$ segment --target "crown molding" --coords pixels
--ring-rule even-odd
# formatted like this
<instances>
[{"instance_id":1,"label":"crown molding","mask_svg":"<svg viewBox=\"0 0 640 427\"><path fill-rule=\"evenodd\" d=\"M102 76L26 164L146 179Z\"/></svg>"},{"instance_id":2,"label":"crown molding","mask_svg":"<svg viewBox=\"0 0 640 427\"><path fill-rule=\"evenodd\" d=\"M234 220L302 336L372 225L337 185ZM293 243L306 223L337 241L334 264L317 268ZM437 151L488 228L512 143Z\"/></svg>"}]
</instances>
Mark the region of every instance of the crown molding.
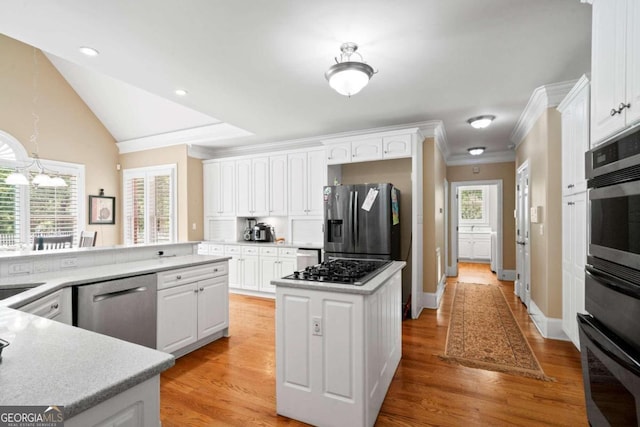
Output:
<instances>
[{"instance_id":1,"label":"crown molding","mask_svg":"<svg viewBox=\"0 0 640 427\"><path fill-rule=\"evenodd\" d=\"M120 154L128 153L184 144L199 144L205 146L219 140L250 136L254 134L226 123L219 123L217 124L208 125L155 135L123 141L116 143Z\"/></svg>"},{"instance_id":2,"label":"crown molding","mask_svg":"<svg viewBox=\"0 0 640 427\"><path fill-rule=\"evenodd\" d=\"M593 4L593 0L580 0L581 3Z\"/></svg>"},{"instance_id":3,"label":"crown molding","mask_svg":"<svg viewBox=\"0 0 640 427\"><path fill-rule=\"evenodd\" d=\"M446 161L447 166L475 165L480 164L489 164L496 163L515 162L515 152L511 150L508 151L504 151L487 153L486 152L479 156L472 156L468 154L453 155L448 157Z\"/></svg>"},{"instance_id":4,"label":"crown molding","mask_svg":"<svg viewBox=\"0 0 640 427\"><path fill-rule=\"evenodd\" d=\"M562 113L585 88L589 86L590 81L587 75L583 75L575 84L569 92L565 97L559 104L556 108Z\"/></svg>"},{"instance_id":5,"label":"crown molding","mask_svg":"<svg viewBox=\"0 0 640 427\"><path fill-rule=\"evenodd\" d=\"M549 108L557 106L571 90L577 81L577 80L568 81L541 86L534 90L511 135L510 140L515 143L517 148L531 130L542 114Z\"/></svg>"}]
</instances>

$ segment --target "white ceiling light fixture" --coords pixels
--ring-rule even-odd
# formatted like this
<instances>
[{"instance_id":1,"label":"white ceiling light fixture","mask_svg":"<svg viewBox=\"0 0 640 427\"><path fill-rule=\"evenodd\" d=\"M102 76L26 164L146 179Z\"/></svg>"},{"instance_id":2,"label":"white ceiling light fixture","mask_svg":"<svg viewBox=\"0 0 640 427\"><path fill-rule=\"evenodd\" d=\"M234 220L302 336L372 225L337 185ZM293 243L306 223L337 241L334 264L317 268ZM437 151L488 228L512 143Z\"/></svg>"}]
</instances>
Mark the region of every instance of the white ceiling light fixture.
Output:
<instances>
[{"instance_id":1,"label":"white ceiling light fixture","mask_svg":"<svg viewBox=\"0 0 640 427\"><path fill-rule=\"evenodd\" d=\"M180 96L186 96L188 93L189 92L184 89L177 89L173 92L177 95Z\"/></svg>"},{"instance_id":2,"label":"white ceiling light fixture","mask_svg":"<svg viewBox=\"0 0 640 427\"><path fill-rule=\"evenodd\" d=\"M39 134L38 125L39 117L36 113L36 109L38 96L37 94L38 72L37 51L35 47L33 49L34 72L33 81L33 109L32 113L33 121L33 132L30 137L30 141L35 147L35 151L32 155L32 160L24 166L17 166L14 171L5 178L5 183L11 185L28 185L28 171L34 169L38 172L32 181L33 186L48 187L66 187L67 185L63 178L59 177L57 172L46 169L40 162L38 144L37 138ZM48 171L53 173L57 176L50 177L46 172Z\"/></svg>"},{"instance_id":3,"label":"white ceiling light fixture","mask_svg":"<svg viewBox=\"0 0 640 427\"><path fill-rule=\"evenodd\" d=\"M94 57L99 55L99 51L91 47L85 46L81 46L80 48L79 46L79 51L83 54L90 57Z\"/></svg>"},{"instance_id":4,"label":"white ceiling light fixture","mask_svg":"<svg viewBox=\"0 0 640 427\"><path fill-rule=\"evenodd\" d=\"M476 156L480 155L485 151L485 147L472 147L467 150L471 155Z\"/></svg>"},{"instance_id":5,"label":"white ceiling light fixture","mask_svg":"<svg viewBox=\"0 0 640 427\"><path fill-rule=\"evenodd\" d=\"M467 120L468 123L473 127L477 129L480 129L488 127L496 117L493 115L483 115L475 117L474 117Z\"/></svg>"},{"instance_id":6,"label":"white ceiling light fixture","mask_svg":"<svg viewBox=\"0 0 640 427\"><path fill-rule=\"evenodd\" d=\"M356 52L359 46L356 43L348 42L341 45L340 49L341 51L340 59L335 58L336 64L332 65L324 75L332 88L342 95L349 97L358 93L367 85L370 79L378 71L363 61L362 54ZM360 61L353 61L351 56L355 54L360 57Z\"/></svg>"}]
</instances>

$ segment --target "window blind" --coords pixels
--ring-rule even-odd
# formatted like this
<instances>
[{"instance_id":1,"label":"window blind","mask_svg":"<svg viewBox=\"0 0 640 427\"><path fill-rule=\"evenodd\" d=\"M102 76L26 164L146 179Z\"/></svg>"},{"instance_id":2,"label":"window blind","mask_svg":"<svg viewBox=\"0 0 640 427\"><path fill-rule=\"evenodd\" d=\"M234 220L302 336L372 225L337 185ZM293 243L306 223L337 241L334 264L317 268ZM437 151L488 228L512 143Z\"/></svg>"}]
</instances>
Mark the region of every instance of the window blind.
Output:
<instances>
[{"instance_id":1,"label":"window blind","mask_svg":"<svg viewBox=\"0 0 640 427\"><path fill-rule=\"evenodd\" d=\"M67 187L43 187L29 186L29 214L30 212L29 231L31 236L52 235L74 235L74 243L79 232L78 227L78 180L76 175L66 174L58 174L67 183ZM30 172L32 179L38 172Z\"/></svg>"},{"instance_id":2,"label":"window blind","mask_svg":"<svg viewBox=\"0 0 640 427\"><path fill-rule=\"evenodd\" d=\"M175 240L175 203L174 186L175 166L129 169L123 172L124 187L124 239L126 244L161 243L171 242Z\"/></svg>"},{"instance_id":3,"label":"window blind","mask_svg":"<svg viewBox=\"0 0 640 427\"><path fill-rule=\"evenodd\" d=\"M21 243L20 231L21 229L21 211L20 207L21 195L20 187L6 184L4 182L7 176L15 170L11 168L0 167L0 246L9 246Z\"/></svg>"}]
</instances>

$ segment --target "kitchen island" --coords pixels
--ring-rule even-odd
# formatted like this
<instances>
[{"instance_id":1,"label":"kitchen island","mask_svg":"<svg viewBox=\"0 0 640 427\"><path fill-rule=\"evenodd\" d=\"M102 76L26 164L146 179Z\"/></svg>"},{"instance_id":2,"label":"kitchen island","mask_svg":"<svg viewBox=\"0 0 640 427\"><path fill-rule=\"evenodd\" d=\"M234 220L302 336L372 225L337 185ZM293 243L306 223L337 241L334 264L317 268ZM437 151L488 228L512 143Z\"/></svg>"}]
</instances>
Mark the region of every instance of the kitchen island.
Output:
<instances>
[{"instance_id":1,"label":"kitchen island","mask_svg":"<svg viewBox=\"0 0 640 427\"><path fill-rule=\"evenodd\" d=\"M361 286L345 284L285 279L271 281L276 287L276 389L278 414L319 426L373 426L401 357L402 288L401 271L406 263L395 261Z\"/></svg>"},{"instance_id":2,"label":"kitchen island","mask_svg":"<svg viewBox=\"0 0 640 427\"><path fill-rule=\"evenodd\" d=\"M206 337L198 337L177 350L183 354L190 349L228 334L227 257L194 255L195 243L139 248L112 248L93 251L71 251L51 253L24 253L0 258L0 289L9 290L14 288L24 291L0 301L0 337L11 344L3 350L0 365L0 407L29 405L64 406L65 426L112 425L159 426L159 374L173 365L175 355L159 351L20 311L46 301L53 295L68 295L55 300L56 312L71 312L71 290L73 286L109 281L144 274L156 274L163 290L179 290L196 285L207 287L203 275L214 275L216 288L223 291L214 293L219 309L215 316L215 329L208 330ZM172 329L164 334L169 338L182 331L182 324L169 318L158 317L158 325L171 323ZM163 314L172 315L171 306L166 305ZM62 316L59 320L70 322L70 316ZM159 344L164 339L159 326ZM192 290L187 296L198 295ZM210 304L211 297L207 295L206 300Z\"/></svg>"}]
</instances>

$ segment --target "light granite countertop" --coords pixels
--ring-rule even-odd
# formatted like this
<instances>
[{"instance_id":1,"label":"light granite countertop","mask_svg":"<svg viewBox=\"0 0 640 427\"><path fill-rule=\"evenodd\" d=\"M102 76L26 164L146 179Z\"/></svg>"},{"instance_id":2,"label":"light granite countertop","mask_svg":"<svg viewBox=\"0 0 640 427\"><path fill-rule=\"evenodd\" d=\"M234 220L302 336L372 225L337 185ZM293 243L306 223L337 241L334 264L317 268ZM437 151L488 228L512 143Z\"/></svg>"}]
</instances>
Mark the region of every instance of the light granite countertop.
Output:
<instances>
[{"instance_id":1,"label":"light granite countertop","mask_svg":"<svg viewBox=\"0 0 640 427\"><path fill-rule=\"evenodd\" d=\"M247 245L266 246L270 246L292 248L297 248L314 249L323 250L323 243L313 243L291 242L279 243L273 242L251 241L239 240L241 241L221 240L211 240L207 241L202 241L202 243L214 244L229 245Z\"/></svg>"},{"instance_id":2,"label":"light granite countertop","mask_svg":"<svg viewBox=\"0 0 640 427\"><path fill-rule=\"evenodd\" d=\"M0 406L11 405L63 405L66 420L138 384L159 374L175 364L172 355L120 340L12 309L0 307L0 336L11 344L3 350L0 365Z\"/></svg>"},{"instance_id":3,"label":"light granite countertop","mask_svg":"<svg viewBox=\"0 0 640 427\"><path fill-rule=\"evenodd\" d=\"M290 279L276 279L271 281L271 284L280 287L321 290L323 291L367 295L372 294L391 277L397 272L401 270L406 266L406 262L402 261L394 261L378 274L371 279L360 286L346 284L300 280Z\"/></svg>"},{"instance_id":4,"label":"light granite countertop","mask_svg":"<svg viewBox=\"0 0 640 427\"><path fill-rule=\"evenodd\" d=\"M224 256L202 255L186 255L173 257L160 257L148 260L97 266L91 267L23 276L19 275L0 279L0 289L35 287L31 289L0 301L0 307L18 308L59 289L66 287L91 283L180 268L190 267L207 263L225 261L231 258Z\"/></svg>"}]
</instances>

